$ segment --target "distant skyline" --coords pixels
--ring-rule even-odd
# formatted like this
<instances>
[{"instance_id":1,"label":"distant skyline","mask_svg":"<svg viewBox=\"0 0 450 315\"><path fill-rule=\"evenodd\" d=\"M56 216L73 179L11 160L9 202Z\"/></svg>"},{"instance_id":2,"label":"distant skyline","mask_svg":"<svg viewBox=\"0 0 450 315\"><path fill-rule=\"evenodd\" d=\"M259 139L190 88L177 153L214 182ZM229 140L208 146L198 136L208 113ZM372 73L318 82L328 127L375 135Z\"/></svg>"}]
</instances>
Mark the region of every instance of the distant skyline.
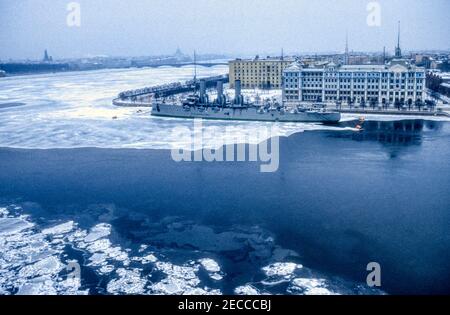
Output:
<instances>
[{"instance_id":1,"label":"distant skyline","mask_svg":"<svg viewBox=\"0 0 450 315\"><path fill-rule=\"evenodd\" d=\"M82 57L96 55L119 56L135 56L173 54L179 46L186 55L196 50L200 53L228 54L233 55L280 54L282 47L287 54L310 52L343 52L345 48L345 35L348 31L349 51L382 51L384 45L389 53L393 53L397 40L397 22L402 21L401 46L403 51L432 50L450 50L448 12L450 12L450 0L381 0L377 1L361 0L225 0L82 0L76 1L54 0L0 0L0 59L41 59L46 48L54 59ZM80 27L67 25L67 5L71 2L80 3ZM367 19L370 14L377 14L377 8L381 8L380 15L375 17L375 25L368 25Z\"/></svg>"}]
</instances>

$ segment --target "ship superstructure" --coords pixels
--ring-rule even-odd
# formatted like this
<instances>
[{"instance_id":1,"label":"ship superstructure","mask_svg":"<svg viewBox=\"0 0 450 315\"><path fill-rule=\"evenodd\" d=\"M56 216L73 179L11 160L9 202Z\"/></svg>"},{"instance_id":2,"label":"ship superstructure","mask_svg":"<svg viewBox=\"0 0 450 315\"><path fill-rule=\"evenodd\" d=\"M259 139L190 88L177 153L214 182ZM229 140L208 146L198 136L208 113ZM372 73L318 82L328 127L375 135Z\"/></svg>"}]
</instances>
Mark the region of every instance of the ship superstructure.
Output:
<instances>
[{"instance_id":1,"label":"ship superstructure","mask_svg":"<svg viewBox=\"0 0 450 315\"><path fill-rule=\"evenodd\" d=\"M200 81L200 91L189 95L181 100L170 103L165 100L155 99L152 105L152 115L156 116L186 118L195 118L229 120L263 121L296 122L312 122L335 123L339 122L341 116L339 112L331 111L327 110L325 106L311 103L309 104L289 104L277 101L276 99L267 99L263 101L258 100L254 102L245 101L241 91L241 82L237 79L234 84L235 90L235 94L234 99L230 100L223 94L223 81L217 81L217 95L215 99L210 101L209 96L206 91L206 85L205 81Z\"/></svg>"}]
</instances>

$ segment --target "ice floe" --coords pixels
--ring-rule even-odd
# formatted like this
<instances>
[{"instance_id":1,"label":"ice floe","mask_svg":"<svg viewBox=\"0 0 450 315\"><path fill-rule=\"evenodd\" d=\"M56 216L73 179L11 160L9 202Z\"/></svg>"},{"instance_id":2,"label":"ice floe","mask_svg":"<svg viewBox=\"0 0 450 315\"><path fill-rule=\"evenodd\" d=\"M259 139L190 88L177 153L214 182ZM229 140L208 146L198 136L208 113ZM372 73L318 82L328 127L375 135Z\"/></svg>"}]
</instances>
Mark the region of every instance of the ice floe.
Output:
<instances>
[{"instance_id":1,"label":"ice floe","mask_svg":"<svg viewBox=\"0 0 450 315\"><path fill-rule=\"evenodd\" d=\"M298 254L275 244L275 239L259 227L241 227L217 233L211 228L176 219L162 220L161 226L153 225L157 231L167 230L167 233L149 234L145 244L134 244L132 248L123 247L115 239L120 236L110 223L99 223L91 227L81 228L75 220L64 221L42 229L26 215L19 206L0 207L0 294L19 294L30 295L53 294L87 294L91 293L116 294L181 294L185 295L200 294L209 294L218 295L224 293L225 283L232 280L222 269L222 259L228 259L228 264L246 264L252 273L242 279L242 284L234 285L235 289L230 292L239 295L276 294L358 294L362 292L366 294L382 294L381 291L370 290L362 285L356 285L322 276L298 263ZM87 281L81 276L85 273L76 274L68 267L79 264L82 269L88 268L99 279ZM165 254L174 252L174 247L178 250L176 263L170 260ZM68 252L68 248L81 253L82 257L75 258ZM192 256L192 259L179 259L181 251L187 256ZM159 245L158 249L152 245L153 240ZM199 236L198 231L206 233Z\"/></svg>"},{"instance_id":2,"label":"ice floe","mask_svg":"<svg viewBox=\"0 0 450 315\"><path fill-rule=\"evenodd\" d=\"M19 213L15 214L3 208L0 226L0 291L3 294L22 294L27 295L44 294L48 295L59 294L86 294L87 290L80 290L80 280L69 279L64 273L65 264L62 260L64 249L63 245L58 243L53 245L48 239L48 235L41 232L37 229L34 223L30 222L27 216ZM13 212L20 212L20 207L11 207ZM7 214L12 217L4 218Z\"/></svg>"},{"instance_id":3,"label":"ice floe","mask_svg":"<svg viewBox=\"0 0 450 315\"><path fill-rule=\"evenodd\" d=\"M20 269L18 273L19 277L28 278L34 278L38 276L57 274L63 269L63 266L58 258L54 256L50 256L46 258L38 261L32 264L25 266Z\"/></svg>"},{"instance_id":4,"label":"ice floe","mask_svg":"<svg viewBox=\"0 0 450 315\"><path fill-rule=\"evenodd\" d=\"M290 262L278 262L269 265L262 268L262 272L263 271L267 277L265 280L261 281L261 283L267 286L274 286L282 283L291 281L295 274L296 270L303 268L302 265Z\"/></svg>"},{"instance_id":5,"label":"ice floe","mask_svg":"<svg viewBox=\"0 0 450 315\"><path fill-rule=\"evenodd\" d=\"M199 262L202 266L209 274L210 278L214 280L219 281L223 279L223 275L221 271L221 269L218 263L212 259L208 258L203 258L205 259L200 259Z\"/></svg>"},{"instance_id":6,"label":"ice floe","mask_svg":"<svg viewBox=\"0 0 450 315\"><path fill-rule=\"evenodd\" d=\"M238 295L258 295L260 294L259 290L254 287L251 285L243 285L245 286L240 286L236 288L235 287L234 293Z\"/></svg>"},{"instance_id":7,"label":"ice floe","mask_svg":"<svg viewBox=\"0 0 450 315\"><path fill-rule=\"evenodd\" d=\"M7 208L1 207L0 208L0 217L6 216L9 212L8 212Z\"/></svg>"},{"instance_id":8,"label":"ice floe","mask_svg":"<svg viewBox=\"0 0 450 315\"><path fill-rule=\"evenodd\" d=\"M294 294L313 295L335 295L338 294L333 292L328 289L326 284L326 280L322 279L308 278L297 278L292 281L291 286L286 290L290 293Z\"/></svg>"},{"instance_id":9,"label":"ice floe","mask_svg":"<svg viewBox=\"0 0 450 315\"><path fill-rule=\"evenodd\" d=\"M42 233L45 235L53 234L51 235L60 234L64 234L68 233L74 229L74 223L73 221L69 221L69 222L64 223L53 227L42 230Z\"/></svg>"},{"instance_id":10,"label":"ice floe","mask_svg":"<svg viewBox=\"0 0 450 315\"><path fill-rule=\"evenodd\" d=\"M147 282L141 275L140 271L137 269L131 269L119 268L116 272L117 278L113 279L108 283L107 288L108 293L113 294L133 294L131 295L141 294L145 293L145 286Z\"/></svg>"},{"instance_id":11,"label":"ice floe","mask_svg":"<svg viewBox=\"0 0 450 315\"><path fill-rule=\"evenodd\" d=\"M158 261L158 259L155 255L151 254L146 255L148 256L140 257L132 257L131 260L136 261L138 261L145 265L147 264L154 263ZM142 252L141 250L140 252Z\"/></svg>"},{"instance_id":12,"label":"ice floe","mask_svg":"<svg viewBox=\"0 0 450 315\"><path fill-rule=\"evenodd\" d=\"M298 264L292 263L276 263L272 264L262 268L266 275L270 277L275 276L283 276L285 277L290 276L294 273L296 269L300 269L304 267L303 266Z\"/></svg>"},{"instance_id":13,"label":"ice floe","mask_svg":"<svg viewBox=\"0 0 450 315\"><path fill-rule=\"evenodd\" d=\"M84 241L89 243L110 235L111 231L111 226L108 224L98 224L91 229L89 234L85 237Z\"/></svg>"},{"instance_id":14,"label":"ice floe","mask_svg":"<svg viewBox=\"0 0 450 315\"><path fill-rule=\"evenodd\" d=\"M0 235L12 235L16 234L33 226L33 224L23 219L19 218L0 218Z\"/></svg>"}]
</instances>

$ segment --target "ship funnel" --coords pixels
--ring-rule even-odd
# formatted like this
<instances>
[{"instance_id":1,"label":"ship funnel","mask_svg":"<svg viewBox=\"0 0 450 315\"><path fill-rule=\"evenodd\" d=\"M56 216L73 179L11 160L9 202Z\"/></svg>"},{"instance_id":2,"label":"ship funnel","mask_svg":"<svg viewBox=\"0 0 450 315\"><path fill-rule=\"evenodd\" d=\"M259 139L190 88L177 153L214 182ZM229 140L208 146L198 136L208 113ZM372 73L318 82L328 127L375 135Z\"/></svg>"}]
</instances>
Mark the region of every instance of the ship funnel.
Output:
<instances>
[{"instance_id":1,"label":"ship funnel","mask_svg":"<svg viewBox=\"0 0 450 315\"><path fill-rule=\"evenodd\" d=\"M240 80L236 80L235 83L235 104L240 104L244 103L241 101L243 100L241 92L241 82Z\"/></svg>"},{"instance_id":2,"label":"ship funnel","mask_svg":"<svg viewBox=\"0 0 450 315\"><path fill-rule=\"evenodd\" d=\"M220 104L224 104L225 96L224 98L223 91L223 83L220 79L218 82L217 80L217 102Z\"/></svg>"},{"instance_id":3,"label":"ship funnel","mask_svg":"<svg viewBox=\"0 0 450 315\"><path fill-rule=\"evenodd\" d=\"M201 80L200 83L200 99L202 103L206 103L206 82L205 80Z\"/></svg>"}]
</instances>

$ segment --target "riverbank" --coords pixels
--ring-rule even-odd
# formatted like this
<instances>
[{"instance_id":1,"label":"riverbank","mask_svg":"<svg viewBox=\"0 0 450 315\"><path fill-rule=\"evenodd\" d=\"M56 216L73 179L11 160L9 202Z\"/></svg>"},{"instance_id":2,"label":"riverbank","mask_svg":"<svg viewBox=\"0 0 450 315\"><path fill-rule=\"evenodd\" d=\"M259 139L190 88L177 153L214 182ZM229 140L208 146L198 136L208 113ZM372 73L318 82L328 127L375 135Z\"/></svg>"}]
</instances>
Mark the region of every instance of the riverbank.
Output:
<instances>
[{"instance_id":1,"label":"riverbank","mask_svg":"<svg viewBox=\"0 0 450 315\"><path fill-rule=\"evenodd\" d=\"M342 113L353 114L359 114L366 115L364 114L379 115L393 115L406 116L410 116L421 117L419 116L428 117L434 117L438 116L445 117L450 117L450 113L443 111L430 111L408 110L403 110L389 109L385 110L361 109L337 109L335 110Z\"/></svg>"}]
</instances>

